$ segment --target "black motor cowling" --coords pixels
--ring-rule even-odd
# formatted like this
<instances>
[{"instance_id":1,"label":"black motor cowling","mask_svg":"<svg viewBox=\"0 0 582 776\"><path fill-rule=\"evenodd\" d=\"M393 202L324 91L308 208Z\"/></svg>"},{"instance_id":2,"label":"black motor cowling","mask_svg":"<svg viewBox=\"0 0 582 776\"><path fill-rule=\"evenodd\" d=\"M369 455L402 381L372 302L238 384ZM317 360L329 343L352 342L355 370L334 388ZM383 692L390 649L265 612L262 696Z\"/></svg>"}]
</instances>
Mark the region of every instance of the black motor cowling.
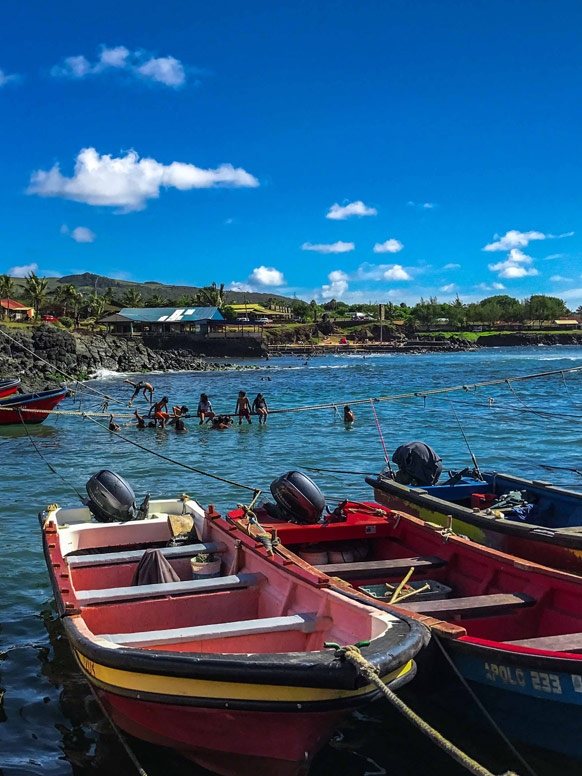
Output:
<instances>
[{"instance_id":1,"label":"black motor cowling","mask_svg":"<svg viewBox=\"0 0 582 776\"><path fill-rule=\"evenodd\" d=\"M98 522L124 522L135 519L139 513L135 501L135 495L130 485L120 476L110 470L101 470L90 478L86 485L88 497L84 502Z\"/></svg>"},{"instance_id":2,"label":"black motor cowling","mask_svg":"<svg viewBox=\"0 0 582 776\"><path fill-rule=\"evenodd\" d=\"M309 524L318 522L325 508L325 500L323 494L311 479L299 471L289 471L272 482L270 486L270 490L284 518L299 523L305 523Z\"/></svg>"},{"instance_id":3,"label":"black motor cowling","mask_svg":"<svg viewBox=\"0 0 582 776\"><path fill-rule=\"evenodd\" d=\"M399 446L395 451L391 460L398 465L399 470L395 478L397 482L422 486L431 486L437 483L442 471L442 459L432 448L420 441L414 441Z\"/></svg>"}]
</instances>

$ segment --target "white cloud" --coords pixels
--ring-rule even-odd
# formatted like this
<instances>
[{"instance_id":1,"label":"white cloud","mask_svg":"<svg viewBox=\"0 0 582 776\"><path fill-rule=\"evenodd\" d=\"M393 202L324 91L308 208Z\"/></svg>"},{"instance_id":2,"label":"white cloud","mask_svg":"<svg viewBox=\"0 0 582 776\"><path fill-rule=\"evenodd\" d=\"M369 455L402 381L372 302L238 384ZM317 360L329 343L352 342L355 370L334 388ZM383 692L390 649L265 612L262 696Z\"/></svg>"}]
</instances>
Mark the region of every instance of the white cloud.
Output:
<instances>
[{"instance_id":1,"label":"white cloud","mask_svg":"<svg viewBox=\"0 0 582 776\"><path fill-rule=\"evenodd\" d=\"M408 206L415 207L421 209L433 209L437 206L435 205L437 204L428 202L422 203L417 203L413 201L408 201L407 204Z\"/></svg>"},{"instance_id":2,"label":"white cloud","mask_svg":"<svg viewBox=\"0 0 582 776\"><path fill-rule=\"evenodd\" d=\"M348 275L344 272L340 270L336 270L329 273L328 279L331 282L322 286L321 291L321 297L328 299L334 298L337 299L341 299L348 289Z\"/></svg>"},{"instance_id":3,"label":"white cloud","mask_svg":"<svg viewBox=\"0 0 582 776\"><path fill-rule=\"evenodd\" d=\"M173 56L155 57L140 50L131 51L124 46L120 46L109 48L103 45L97 60L93 63L83 55L65 57L62 62L51 69L51 75L55 77L69 78L77 80L111 71L122 71L137 79L156 82L174 88L179 88L186 83L187 75L185 66Z\"/></svg>"},{"instance_id":4,"label":"white cloud","mask_svg":"<svg viewBox=\"0 0 582 776\"><path fill-rule=\"evenodd\" d=\"M455 283L451 283L445 285L440 288L440 290L446 293L448 293L456 289L456 287L457 287Z\"/></svg>"},{"instance_id":5,"label":"white cloud","mask_svg":"<svg viewBox=\"0 0 582 776\"><path fill-rule=\"evenodd\" d=\"M446 264L443 268L445 270L449 270L458 269L462 266L460 264L454 263L448 263L450 264Z\"/></svg>"},{"instance_id":6,"label":"white cloud","mask_svg":"<svg viewBox=\"0 0 582 776\"><path fill-rule=\"evenodd\" d=\"M95 241L96 235L89 228L80 226L75 228L71 233L71 238L75 241L79 243L91 243Z\"/></svg>"},{"instance_id":7,"label":"white cloud","mask_svg":"<svg viewBox=\"0 0 582 776\"><path fill-rule=\"evenodd\" d=\"M367 207L362 201L356 201L343 206L341 206L337 203L331 206L326 216L327 219L336 220L344 220L353 216L372 216L377 215L377 210L371 207Z\"/></svg>"},{"instance_id":8,"label":"white cloud","mask_svg":"<svg viewBox=\"0 0 582 776\"><path fill-rule=\"evenodd\" d=\"M119 207L124 212L144 209L148 199L158 199L161 187L183 190L223 187L259 187L259 181L243 169L225 163L215 169L202 169L187 163L175 162L165 165L150 158L140 158L133 149L124 156L116 158L109 155L101 155L93 148L84 148L76 159L73 178L62 176L58 163L48 171L38 170L33 173L27 193L45 197L58 197L97 206Z\"/></svg>"},{"instance_id":9,"label":"white cloud","mask_svg":"<svg viewBox=\"0 0 582 776\"><path fill-rule=\"evenodd\" d=\"M494 290L504 290L505 286L501 283L497 282L490 283L492 284L482 283L478 284L474 287L483 291L490 292Z\"/></svg>"},{"instance_id":10,"label":"white cloud","mask_svg":"<svg viewBox=\"0 0 582 776\"><path fill-rule=\"evenodd\" d=\"M503 290L506 288L505 287L502 283L498 282L493 282L492 285L493 290Z\"/></svg>"},{"instance_id":11,"label":"white cloud","mask_svg":"<svg viewBox=\"0 0 582 776\"><path fill-rule=\"evenodd\" d=\"M550 280L554 282L571 282L572 280L571 278L560 276L562 275L554 275L550 277Z\"/></svg>"},{"instance_id":12,"label":"white cloud","mask_svg":"<svg viewBox=\"0 0 582 776\"><path fill-rule=\"evenodd\" d=\"M307 242L303 243L301 247L302 250L318 252L323 254L342 253L353 251L355 248L355 244L351 242L338 241L332 244L314 244Z\"/></svg>"},{"instance_id":13,"label":"white cloud","mask_svg":"<svg viewBox=\"0 0 582 776\"><path fill-rule=\"evenodd\" d=\"M374 245L373 252L376 253L396 253L402 250L404 246L399 240L392 238L387 240L383 243L377 243Z\"/></svg>"},{"instance_id":14,"label":"white cloud","mask_svg":"<svg viewBox=\"0 0 582 776\"><path fill-rule=\"evenodd\" d=\"M20 80L20 76L16 74L8 74L0 68L0 88L10 83L16 82Z\"/></svg>"},{"instance_id":15,"label":"white cloud","mask_svg":"<svg viewBox=\"0 0 582 776\"><path fill-rule=\"evenodd\" d=\"M400 281L404 281L412 279L411 275L399 264L395 264L395 265L383 273L383 280Z\"/></svg>"},{"instance_id":16,"label":"white cloud","mask_svg":"<svg viewBox=\"0 0 582 776\"><path fill-rule=\"evenodd\" d=\"M573 236L574 232L565 233L558 235L546 234L536 231L530 231L525 233L515 230L510 230L503 236L495 235L495 242L486 245L483 250L488 252L509 250L513 248L524 248L532 241L536 241L550 239L558 239Z\"/></svg>"},{"instance_id":17,"label":"white cloud","mask_svg":"<svg viewBox=\"0 0 582 776\"><path fill-rule=\"evenodd\" d=\"M285 284L283 273L276 269L271 267L260 266L260 267L254 269L252 274L249 277L249 282L251 285L270 286L280 286Z\"/></svg>"},{"instance_id":18,"label":"white cloud","mask_svg":"<svg viewBox=\"0 0 582 776\"><path fill-rule=\"evenodd\" d=\"M489 264L488 267L490 271L499 273L497 277L505 279L514 279L529 276L536 276L540 273L535 268L526 266L533 262L533 258L525 254L518 248L512 248L510 251L506 260L495 264Z\"/></svg>"},{"instance_id":19,"label":"white cloud","mask_svg":"<svg viewBox=\"0 0 582 776\"><path fill-rule=\"evenodd\" d=\"M20 278L24 278L32 272L37 273L38 269L38 263L32 263L28 265L18 266L11 267L8 271L7 274L12 277Z\"/></svg>"}]
</instances>

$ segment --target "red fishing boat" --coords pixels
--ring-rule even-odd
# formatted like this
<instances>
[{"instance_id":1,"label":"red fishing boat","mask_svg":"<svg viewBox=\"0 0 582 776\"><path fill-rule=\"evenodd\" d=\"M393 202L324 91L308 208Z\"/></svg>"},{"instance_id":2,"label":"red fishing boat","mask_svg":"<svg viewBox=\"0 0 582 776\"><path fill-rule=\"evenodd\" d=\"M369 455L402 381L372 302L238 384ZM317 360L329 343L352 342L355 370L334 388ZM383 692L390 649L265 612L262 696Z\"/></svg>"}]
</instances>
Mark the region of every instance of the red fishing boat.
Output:
<instances>
[{"instance_id":1,"label":"red fishing boat","mask_svg":"<svg viewBox=\"0 0 582 776\"><path fill-rule=\"evenodd\" d=\"M582 728L582 577L529 562L475 543L447 529L373 503L343 501L334 511L323 515L325 502L315 484L299 472L288 472L270 486L276 502L250 513L240 509L229 512L229 518L246 530L257 524L283 542L277 552L303 566L312 565L331 582L331 588L354 600L373 598L377 606L396 605L421 618L447 653L457 672L472 686L506 733L514 738L582 759L582 742L578 733ZM424 674L434 680L443 670L435 669ZM433 645L432 655L440 653ZM427 666L420 664L419 673Z\"/></svg>"},{"instance_id":2,"label":"red fishing boat","mask_svg":"<svg viewBox=\"0 0 582 776\"><path fill-rule=\"evenodd\" d=\"M64 399L67 394L67 388L20 395L14 395L0 400L0 425L38 424L43 422L58 403Z\"/></svg>"},{"instance_id":3,"label":"red fishing boat","mask_svg":"<svg viewBox=\"0 0 582 776\"><path fill-rule=\"evenodd\" d=\"M17 392L20 379L14 378L16 379L10 379L0 380L0 399L11 395Z\"/></svg>"},{"instance_id":4,"label":"red fishing boat","mask_svg":"<svg viewBox=\"0 0 582 776\"><path fill-rule=\"evenodd\" d=\"M415 675L414 657L428 641L428 629L401 612L381 611L365 601L353 601L331 588L318 571L290 562L225 521L211 508L206 512L189 497L147 502L137 511L132 490L113 472L101 471L87 483L89 498L85 507L60 508L53 506L40 514L45 556L62 625L81 670L117 726L133 735L173 749L220 774L232 776L305 773L313 756L329 739L337 722L348 712L380 697L379 689L324 645L327 640L344 644L367 641L361 650L389 687L397 688ZM214 566L198 577L202 560L212 561Z\"/></svg>"}]
</instances>

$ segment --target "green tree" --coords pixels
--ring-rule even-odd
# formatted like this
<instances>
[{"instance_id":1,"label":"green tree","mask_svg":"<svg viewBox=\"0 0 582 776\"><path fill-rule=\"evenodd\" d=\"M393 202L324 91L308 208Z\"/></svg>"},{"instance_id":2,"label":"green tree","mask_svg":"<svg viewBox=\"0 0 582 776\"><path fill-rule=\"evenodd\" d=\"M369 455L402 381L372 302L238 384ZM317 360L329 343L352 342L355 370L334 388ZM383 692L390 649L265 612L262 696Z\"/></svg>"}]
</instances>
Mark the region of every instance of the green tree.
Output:
<instances>
[{"instance_id":1,"label":"green tree","mask_svg":"<svg viewBox=\"0 0 582 776\"><path fill-rule=\"evenodd\" d=\"M291 304L291 308L294 318L300 318L306 320L310 309L308 303L302 300L294 299Z\"/></svg>"},{"instance_id":2,"label":"green tree","mask_svg":"<svg viewBox=\"0 0 582 776\"><path fill-rule=\"evenodd\" d=\"M172 306L171 304L168 304L168 300L164 297L159 294L155 294L145 301L145 307L150 308L158 308Z\"/></svg>"},{"instance_id":3,"label":"green tree","mask_svg":"<svg viewBox=\"0 0 582 776\"><path fill-rule=\"evenodd\" d=\"M86 298L85 309L89 316L93 317L97 320L102 317L105 309L105 301L103 297L97 294L93 293Z\"/></svg>"},{"instance_id":4,"label":"green tree","mask_svg":"<svg viewBox=\"0 0 582 776\"><path fill-rule=\"evenodd\" d=\"M226 301L224 291L224 283L219 286L214 282L209 286L205 286L197 291L195 297L195 302L196 306L205 307L216 307L221 313Z\"/></svg>"},{"instance_id":5,"label":"green tree","mask_svg":"<svg viewBox=\"0 0 582 776\"><path fill-rule=\"evenodd\" d=\"M11 299L14 293L15 288L15 284L12 278L8 274L0 275L0 299ZM8 307L3 308L3 317L6 318L8 317L9 311Z\"/></svg>"},{"instance_id":6,"label":"green tree","mask_svg":"<svg viewBox=\"0 0 582 776\"><path fill-rule=\"evenodd\" d=\"M141 293L134 288L130 288L123 294L122 301L124 307L131 308L138 308L143 307L143 301Z\"/></svg>"},{"instance_id":7,"label":"green tree","mask_svg":"<svg viewBox=\"0 0 582 776\"><path fill-rule=\"evenodd\" d=\"M540 325L547 320L554 320L568 314L568 309L563 300L555 297L550 297L543 295L533 295L524 301L524 306L527 320L538 321Z\"/></svg>"},{"instance_id":8,"label":"green tree","mask_svg":"<svg viewBox=\"0 0 582 776\"><path fill-rule=\"evenodd\" d=\"M38 317L40 309L46 297L48 281L46 278L40 278L32 271L25 279L25 294L32 303L35 313L35 317Z\"/></svg>"}]
</instances>

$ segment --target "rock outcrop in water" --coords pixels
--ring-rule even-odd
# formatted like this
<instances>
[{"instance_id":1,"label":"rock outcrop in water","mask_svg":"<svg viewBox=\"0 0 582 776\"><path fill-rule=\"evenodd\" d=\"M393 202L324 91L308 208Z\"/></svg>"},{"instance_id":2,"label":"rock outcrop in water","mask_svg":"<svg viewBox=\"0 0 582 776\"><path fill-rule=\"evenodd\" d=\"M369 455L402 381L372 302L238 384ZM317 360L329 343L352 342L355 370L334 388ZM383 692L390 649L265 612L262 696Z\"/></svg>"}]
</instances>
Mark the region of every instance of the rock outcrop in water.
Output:
<instances>
[{"instance_id":1,"label":"rock outcrop in water","mask_svg":"<svg viewBox=\"0 0 582 776\"><path fill-rule=\"evenodd\" d=\"M224 368L230 364L208 363L185 348L156 350L147 347L140 341L98 334L72 334L67 331L47 324L42 325L31 332L2 328L0 335L0 377L5 378L20 377L22 390L26 392L53 387L69 376L85 380L101 369L123 372L173 371L182 370L210 370Z\"/></svg>"}]
</instances>

